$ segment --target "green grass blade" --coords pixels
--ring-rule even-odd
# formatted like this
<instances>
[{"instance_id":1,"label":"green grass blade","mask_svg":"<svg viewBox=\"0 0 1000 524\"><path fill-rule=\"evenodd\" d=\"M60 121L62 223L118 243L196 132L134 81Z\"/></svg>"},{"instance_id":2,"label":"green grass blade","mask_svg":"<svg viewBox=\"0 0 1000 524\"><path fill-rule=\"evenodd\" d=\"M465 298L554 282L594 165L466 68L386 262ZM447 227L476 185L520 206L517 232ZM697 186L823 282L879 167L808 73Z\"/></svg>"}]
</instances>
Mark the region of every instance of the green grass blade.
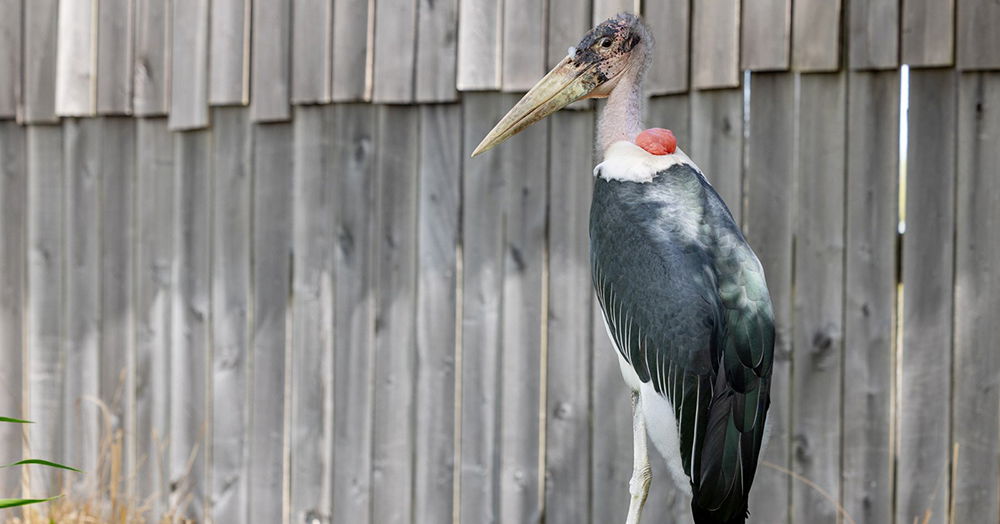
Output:
<instances>
[{"instance_id":1,"label":"green grass blade","mask_svg":"<svg viewBox=\"0 0 1000 524\"><path fill-rule=\"evenodd\" d=\"M62 497L62 495L58 495L53 497L42 499L0 499L0 509L8 508L27 505L40 503L49 502Z\"/></svg>"},{"instance_id":2,"label":"green grass blade","mask_svg":"<svg viewBox=\"0 0 1000 524\"><path fill-rule=\"evenodd\" d=\"M21 424L33 424L34 422L26 420L0 416L0 422L14 423Z\"/></svg>"},{"instance_id":3,"label":"green grass blade","mask_svg":"<svg viewBox=\"0 0 1000 524\"><path fill-rule=\"evenodd\" d=\"M49 461L40 459L25 459L13 463L2 466L0 468L7 468L24 465L40 465L72 471L80 473L84 472L75 468Z\"/></svg>"}]
</instances>

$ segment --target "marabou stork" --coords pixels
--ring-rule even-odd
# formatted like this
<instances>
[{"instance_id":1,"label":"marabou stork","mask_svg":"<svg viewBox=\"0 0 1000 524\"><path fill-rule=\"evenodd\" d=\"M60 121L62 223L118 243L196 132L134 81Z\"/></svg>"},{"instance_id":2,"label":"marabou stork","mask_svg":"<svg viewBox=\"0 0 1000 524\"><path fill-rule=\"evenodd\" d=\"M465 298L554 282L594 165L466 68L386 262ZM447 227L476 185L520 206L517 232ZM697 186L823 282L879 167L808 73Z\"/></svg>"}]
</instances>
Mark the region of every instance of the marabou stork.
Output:
<instances>
[{"instance_id":1,"label":"marabou stork","mask_svg":"<svg viewBox=\"0 0 1000 524\"><path fill-rule=\"evenodd\" d=\"M672 134L663 129L642 131L642 80L654 44L648 29L637 16L623 13L596 26L508 112L476 149L473 156L491 148L544 117L581 98L607 98L597 129L597 147L604 160L596 167L590 222L592 278L609 336L616 348L623 378L632 391L635 465L629 487L631 496L627 524L638 523L651 478L646 449L646 432L664 458L679 489L691 494L695 523L744 523L748 513L748 495L767 432L766 420L774 343L773 313L762 267L724 202L689 157L676 148Z\"/></svg>"}]
</instances>

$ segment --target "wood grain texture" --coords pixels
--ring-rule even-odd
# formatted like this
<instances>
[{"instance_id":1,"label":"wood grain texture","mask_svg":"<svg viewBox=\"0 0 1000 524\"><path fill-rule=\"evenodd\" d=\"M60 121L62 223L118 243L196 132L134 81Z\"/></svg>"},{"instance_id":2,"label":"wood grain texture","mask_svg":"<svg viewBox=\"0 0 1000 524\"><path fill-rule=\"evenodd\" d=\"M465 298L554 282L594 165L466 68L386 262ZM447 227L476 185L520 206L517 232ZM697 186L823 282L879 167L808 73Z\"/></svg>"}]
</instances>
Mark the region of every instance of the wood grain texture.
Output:
<instances>
[{"instance_id":1,"label":"wood grain texture","mask_svg":"<svg viewBox=\"0 0 1000 524\"><path fill-rule=\"evenodd\" d=\"M648 94L653 95L680 93L687 92L689 85L689 44L691 21L691 6L689 0L662 0L646 3L643 7L643 18L653 31L655 43L651 65L644 85Z\"/></svg>"},{"instance_id":2,"label":"wood grain texture","mask_svg":"<svg viewBox=\"0 0 1000 524\"><path fill-rule=\"evenodd\" d=\"M136 473L136 491L140 497L152 497L149 503L153 514L161 514L169 508L169 485L166 459L170 426L170 362L172 310L171 298L174 291L174 279L170 269L175 259L175 219L174 136L168 131L166 118L142 118L136 120L136 173L135 206L140 212L136 213L135 266L135 414L134 437Z\"/></svg>"},{"instance_id":3,"label":"wood grain texture","mask_svg":"<svg viewBox=\"0 0 1000 524\"><path fill-rule=\"evenodd\" d=\"M334 347L334 441L333 522L370 522L371 491L372 392L369 387L373 374L372 356L375 324L373 296L374 278L372 271L375 238L374 221L373 143L375 130L372 106L362 104L334 105L333 159L338 191L335 197L335 296L334 311L336 339Z\"/></svg>"},{"instance_id":4,"label":"wood grain texture","mask_svg":"<svg viewBox=\"0 0 1000 524\"><path fill-rule=\"evenodd\" d=\"M275 122L290 120L290 75L291 61L290 50L291 0L253 0L254 17L258 20L265 20L269 22L253 24L251 47L251 97L250 108L251 120L255 122Z\"/></svg>"},{"instance_id":5,"label":"wood grain texture","mask_svg":"<svg viewBox=\"0 0 1000 524\"><path fill-rule=\"evenodd\" d=\"M417 26L417 0L375 0L375 26L374 45L373 94L372 101L378 103L410 103L413 99Z\"/></svg>"},{"instance_id":6,"label":"wood grain texture","mask_svg":"<svg viewBox=\"0 0 1000 524\"><path fill-rule=\"evenodd\" d=\"M793 9L792 69L803 72L824 72L837 71L840 66L842 0L794 0Z\"/></svg>"},{"instance_id":7,"label":"wood grain texture","mask_svg":"<svg viewBox=\"0 0 1000 524\"><path fill-rule=\"evenodd\" d=\"M1000 320L1000 283L994 270L1000 257L1000 244L996 243L993 225L1000 221L1000 180L995 175L995 167L1000 161L1000 75L994 73L962 74L959 83L956 224L955 292L952 437L953 469L952 513L954 522L989 521L1000 519L1000 503L996 487L1000 478L1000 449L995 445L1000 437L1000 399L994 378L1000 370L1000 357L995 350L993 333Z\"/></svg>"},{"instance_id":8,"label":"wood grain texture","mask_svg":"<svg viewBox=\"0 0 1000 524\"><path fill-rule=\"evenodd\" d=\"M895 351L898 205L899 151L899 73L895 71L879 72L851 72L848 77L848 123L846 232L844 362L842 465L843 490L842 503L849 514L863 522L887 522L892 520L894 444L892 431L895 423L893 409L896 361Z\"/></svg>"},{"instance_id":9,"label":"wood grain texture","mask_svg":"<svg viewBox=\"0 0 1000 524\"><path fill-rule=\"evenodd\" d=\"M368 34L370 23L369 0L338 0L334 2L333 27L332 83L333 93L332 99L336 102L365 100L368 95L366 92L368 67Z\"/></svg>"},{"instance_id":10,"label":"wood grain texture","mask_svg":"<svg viewBox=\"0 0 1000 524\"><path fill-rule=\"evenodd\" d=\"M534 0L504 0L503 5L502 67L502 90L514 92L526 92L546 73L546 20L545 3Z\"/></svg>"},{"instance_id":11,"label":"wood grain texture","mask_svg":"<svg viewBox=\"0 0 1000 524\"><path fill-rule=\"evenodd\" d=\"M742 205L742 160L743 138L743 89L727 89L691 93L691 138L689 155L700 168L727 205L738 223L741 223Z\"/></svg>"},{"instance_id":12,"label":"wood grain texture","mask_svg":"<svg viewBox=\"0 0 1000 524\"><path fill-rule=\"evenodd\" d=\"M502 3L491 0L460 0L457 60L457 88L462 91L471 90L495 90L501 87L500 73L502 68L501 25L503 20Z\"/></svg>"},{"instance_id":13,"label":"wood grain texture","mask_svg":"<svg viewBox=\"0 0 1000 524\"><path fill-rule=\"evenodd\" d=\"M209 6L208 0L172 0L171 36L170 101L169 125L171 130L188 130L206 127L209 123L208 100L208 52Z\"/></svg>"},{"instance_id":14,"label":"wood grain texture","mask_svg":"<svg viewBox=\"0 0 1000 524\"><path fill-rule=\"evenodd\" d=\"M993 70L1000 69L1000 31L996 31L1000 24L1000 5L990 0L957 0L957 63L960 70Z\"/></svg>"},{"instance_id":15,"label":"wood grain texture","mask_svg":"<svg viewBox=\"0 0 1000 524\"><path fill-rule=\"evenodd\" d=\"M691 65L692 87L697 89L735 87L740 85L739 67L740 59L740 0L704 0L693 3L692 10Z\"/></svg>"},{"instance_id":16,"label":"wood grain texture","mask_svg":"<svg viewBox=\"0 0 1000 524\"><path fill-rule=\"evenodd\" d=\"M842 408L841 393L844 307L843 303L844 253L846 83L844 74L809 74L800 77L797 163L799 176L797 193L798 209L804 211L797 214L794 272L795 280L793 319L792 406L791 422L793 471L811 481L833 498L832 503L814 488L801 482L792 482L792 522L836 523L838 514L835 504L841 502L840 481Z\"/></svg>"},{"instance_id":17,"label":"wood grain texture","mask_svg":"<svg viewBox=\"0 0 1000 524\"><path fill-rule=\"evenodd\" d=\"M900 0L851 0L848 10L849 14L848 47L850 69L854 70L891 69L898 67Z\"/></svg>"},{"instance_id":18,"label":"wood grain texture","mask_svg":"<svg viewBox=\"0 0 1000 524\"><path fill-rule=\"evenodd\" d=\"M457 100L456 84L458 17L458 0L418 0L418 21L415 82L415 102L449 102Z\"/></svg>"},{"instance_id":19,"label":"wood grain texture","mask_svg":"<svg viewBox=\"0 0 1000 524\"><path fill-rule=\"evenodd\" d=\"M901 27L901 62L912 67L945 66L954 64L954 44L955 0L904 0L902 4Z\"/></svg>"},{"instance_id":20,"label":"wood grain texture","mask_svg":"<svg viewBox=\"0 0 1000 524\"><path fill-rule=\"evenodd\" d=\"M96 88L98 113L120 115L132 113L133 65L133 54L134 0L99 0L98 5L97 61L97 83Z\"/></svg>"},{"instance_id":21,"label":"wood grain texture","mask_svg":"<svg viewBox=\"0 0 1000 524\"><path fill-rule=\"evenodd\" d=\"M209 41L209 59L210 65L208 83L208 100L211 105L246 105L249 101L249 70L251 14L251 0L213 0L211 6ZM265 24L272 23L271 19L261 18L258 23Z\"/></svg>"},{"instance_id":22,"label":"wood grain texture","mask_svg":"<svg viewBox=\"0 0 1000 524\"><path fill-rule=\"evenodd\" d=\"M659 127L671 130L674 134L678 141L678 147L685 151L690 152L691 144L691 96L686 94L676 94L674 95L656 96L650 98L647 104L647 115L644 120L646 127Z\"/></svg>"},{"instance_id":23,"label":"wood grain texture","mask_svg":"<svg viewBox=\"0 0 1000 524\"><path fill-rule=\"evenodd\" d=\"M6 15L0 21L0 119L11 119L15 117L20 94L22 71L22 35L23 31L22 10L22 0L0 0L0 11Z\"/></svg>"},{"instance_id":24,"label":"wood grain texture","mask_svg":"<svg viewBox=\"0 0 1000 524\"><path fill-rule=\"evenodd\" d=\"M330 101L332 92L332 32L333 0L293 0L292 9L292 62L291 101L298 104L315 103L326 103Z\"/></svg>"},{"instance_id":25,"label":"wood grain texture","mask_svg":"<svg viewBox=\"0 0 1000 524\"><path fill-rule=\"evenodd\" d=\"M212 400L213 404L212 421L211 495L213 517L218 522L245 522L248 518L248 436L250 419L249 372L251 345L251 251L253 164L252 150L253 138L248 119L248 111L242 107L213 108L213 137L211 153L212 171L212 232L213 236L212 271Z\"/></svg>"},{"instance_id":26,"label":"wood grain texture","mask_svg":"<svg viewBox=\"0 0 1000 524\"><path fill-rule=\"evenodd\" d=\"M171 397L170 424L169 480L171 488L171 506L179 517L202 521L206 518L209 464L206 458L206 447L208 443L208 385L211 366L210 298L211 276L211 136L208 131L191 131L175 134L174 188L175 192L175 262L173 266L174 293L173 298L170 375Z\"/></svg>"},{"instance_id":27,"label":"wood grain texture","mask_svg":"<svg viewBox=\"0 0 1000 524\"><path fill-rule=\"evenodd\" d=\"M762 71L787 70L790 64L791 42L791 12L792 0L758 0L742 10L741 43L741 68Z\"/></svg>"},{"instance_id":28,"label":"wood grain texture","mask_svg":"<svg viewBox=\"0 0 1000 524\"><path fill-rule=\"evenodd\" d=\"M133 113L137 116L162 116L168 113L170 106L169 97L171 54L170 40L172 36L169 4L158 0L135 0L136 15L135 20L133 83Z\"/></svg>"},{"instance_id":29,"label":"wood grain texture","mask_svg":"<svg viewBox=\"0 0 1000 524\"><path fill-rule=\"evenodd\" d=\"M950 488L951 374L942 370L951 370L953 321L956 136L953 132L957 122L957 74L948 70L920 71L911 69L909 76L909 126L907 156L905 232L902 255L903 299L902 347L900 352L899 417L896 493L896 522L911 522L929 515L932 522L947 522Z\"/></svg>"},{"instance_id":30,"label":"wood grain texture","mask_svg":"<svg viewBox=\"0 0 1000 524\"><path fill-rule=\"evenodd\" d=\"M749 125L745 182L744 230L747 239L763 265L773 307L775 324L775 342L771 389L771 402L767 419L771 429L769 441L761 460L789 469L790 444L790 409L794 398L791 393L793 252L796 212L796 131L795 112L788 109L795 107L795 76L791 73L775 73L753 73L750 77ZM763 464L759 464L751 493L750 512L760 522L783 523L789 521L790 480L785 474Z\"/></svg>"},{"instance_id":31,"label":"wood grain texture","mask_svg":"<svg viewBox=\"0 0 1000 524\"><path fill-rule=\"evenodd\" d=\"M23 64L19 118L20 123L49 123L58 121L55 112L55 96L58 30L58 0L34 0L23 4L24 27L23 32Z\"/></svg>"},{"instance_id":32,"label":"wood grain texture","mask_svg":"<svg viewBox=\"0 0 1000 524\"><path fill-rule=\"evenodd\" d=\"M415 455L414 522L446 522L452 520L455 460L456 383L457 257L460 234L461 176L461 135L455 131L461 127L461 107L457 105L430 105L420 108L420 160L418 206L418 259L416 315L416 398Z\"/></svg>"},{"instance_id":33,"label":"wood grain texture","mask_svg":"<svg viewBox=\"0 0 1000 524\"><path fill-rule=\"evenodd\" d=\"M591 26L594 26L615 15L622 12L629 12L637 14L640 12L639 5L640 2L636 0L592 0L593 13Z\"/></svg>"},{"instance_id":34,"label":"wood grain texture","mask_svg":"<svg viewBox=\"0 0 1000 524\"><path fill-rule=\"evenodd\" d=\"M548 23L546 41L547 45L545 69L549 70L561 61L567 54L568 47L576 45L582 37L592 26L592 13L588 2L580 2L576 0L549 0L547 17Z\"/></svg>"},{"instance_id":35,"label":"wood grain texture","mask_svg":"<svg viewBox=\"0 0 1000 524\"><path fill-rule=\"evenodd\" d=\"M96 16L97 2L93 0L64 0L59 3L58 20L57 62L55 80L55 112L60 116L90 116L95 114L96 107L97 66L96 62L97 36Z\"/></svg>"}]
</instances>

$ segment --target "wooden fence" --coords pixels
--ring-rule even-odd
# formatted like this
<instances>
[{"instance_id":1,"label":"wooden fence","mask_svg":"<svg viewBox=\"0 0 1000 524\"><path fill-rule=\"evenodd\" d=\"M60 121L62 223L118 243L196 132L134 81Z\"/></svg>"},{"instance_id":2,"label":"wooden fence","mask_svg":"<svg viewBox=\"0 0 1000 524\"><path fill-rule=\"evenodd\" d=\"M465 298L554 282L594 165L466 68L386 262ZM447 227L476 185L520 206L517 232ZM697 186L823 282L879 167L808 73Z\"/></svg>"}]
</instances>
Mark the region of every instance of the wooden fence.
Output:
<instances>
[{"instance_id":1,"label":"wooden fence","mask_svg":"<svg viewBox=\"0 0 1000 524\"><path fill-rule=\"evenodd\" d=\"M503 112L594 23L621 9L641 9L659 41L651 73L647 124L672 128L729 203L765 266L778 320L772 435L753 493L752 523L1000 522L1000 143L1000 3L990 0L743 0L575 0L0 0L0 413L35 419L27 434L0 426L0 461L30 455L65 461L88 471L80 477L33 471L26 487L15 471L0 476L0 496L68 491L85 496L102 487L149 504L151 519L168 511L200 521L378 523L608 523L624 519L631 462L630 404L590 290L587 229L595 113L590 103L557 114L481 158L467 156ZM657 456L647 520L689 522L689 502L672 488Z\"/></svg>"}]
</instances>

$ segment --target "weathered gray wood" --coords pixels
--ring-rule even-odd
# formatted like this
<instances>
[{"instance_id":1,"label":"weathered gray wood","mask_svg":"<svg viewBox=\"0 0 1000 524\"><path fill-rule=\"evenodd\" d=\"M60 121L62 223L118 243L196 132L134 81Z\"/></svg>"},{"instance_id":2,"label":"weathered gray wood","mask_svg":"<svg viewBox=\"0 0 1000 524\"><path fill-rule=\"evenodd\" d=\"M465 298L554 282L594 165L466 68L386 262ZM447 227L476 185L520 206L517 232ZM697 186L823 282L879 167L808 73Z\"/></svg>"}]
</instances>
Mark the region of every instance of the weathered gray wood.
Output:
<instances>
[{"instance_id":1,"label":"weathered gray wood","mask_svg":"<svg viewBox=\"0 0 1000 524\"><path fill-rule=\"evenodd\" d=\"M740 223L742 211L742 160L743 138L743 89L728 89L691 93L691 139L689 153L727 205L738 223Z\"/></svg>"},{"instance_id":2,"label":"weathered gray wood","mask_svg":"<svg viewBox=\"0 0 1000 524\"><path fill-rule=\"evenodd\" d=\"M374 406L372 496L375 501L372 522L407 523L413 521L413 468L415 413L415 357L416 245L417 195L419 167L419 111L417 107L383 106L378 109L375 173L377 183L376 196L375 299L377 326L375 333Z\"/></svg>"},{"instance_id":3,"label":"weathered gray wood","mask_svg":"<svg viewBox=\"0 0 1000 524\"><path fill-rule=\"evenodd\" d=\"M413 99L416 34L417 0L376 0L374 4L375 8L375 26L373 76L373 102L384 103L408 103Z\"/></svg>"},{"instance_id":4,"label":"weathered gray wood","mask_svg":"<svg viewBox=\"0 0 1000 524\"><path fill-rule=\"evenodd\" d=\"M359 104L334 105L333 149L332 153L338 191L335 196L336 225L334 331L336 335L334 347L334 441L333 522L369 522L371 506L371 466L372 394L369 388L373 370L372 355L374 339L373 293L374 277L371 271L375 236L374 225L373 143L374 123L372 106Z\"/></svg>"},{"instance_id":5,"label":"weathered gray wood","mask_svg":"<svg viewBox=\"0 0 1000 524\"><path fill-rule=\"evenodd\" d=\"M292 61L291 102L296 103L325 103L330 101L332 86L332 32L333 0L293 0L292 9Z\"/></svg>"},{"instance_id":6,"label":"weathered gray wood","mask_svg":"<svg viewBox=\"0 0 1000 524\"><path fill-rule=\"evenodd\" d=\"M213 405L211 482L212 512L216 522L244 522L248 520L248 439L250 407L248 373L250 359L251 261L251 189L253 184L252 161L252 135L248 120L248 111L240 107L213 108L212 177L213 182L212 207L213 252L212 257L212 399Z\"/></svg>"},{"instance_id":7,"label":"weathered gray wood","mask_svg":"<svg viewBox=\"0 0 1000 524\"><path fill-rule=\"evenodd\" d=\"M954 42L955 0L905 0L902 5L901 28L901 62L915 67L926 66L945 66L954 64Z\"/></svg>"},{"instance_id":8,"label":"weathered gray wood","mask_svg":"<svg viewBox=\"0 0 1000 524\"><path fill-rule=\"evenodd\" d=\"M251 54L251 119L255 122L272 122L290 120L290 29L291 7L290 0L254 0L254 17L258 20L265 20L269 22L253 24Z\"/></svg>"},{"instance_id":9,"label":"weathered gray wood","mask_svg":"<svg viewBox=\"0 0 1000 524\"><path fill-rule=\"evenodd\" d=\"M740 43L740 0L704 0L699 2L693 2L691 55L692 87L699 89L708 88L735 87L740 85L739 65L740 57L739 47Z\"/></svg>"},{"instance_id":10,"label":"weathered gray wood","mask_svg":"<svg viewBox=\"0 0 1000 524\"><path fill-rule=\"evenodd\" d=\"M160 515L169 508L169 491L166 458L170 425L170 351L172 307L171 300L174 283L171 267L174 261L175 192L174 187L174 139L164 118L142 118L136 120L136 188L135 192L136 220L135 268L135 399L134 453L136 468L136 492L142 500L150 499L151 514Z\"/></svg>"},{"instance_id":11,"label":"weathered gray wood","mask_svg":"<svg viewBox=\"0 0 1000 524\"><path fill-rule=\"evenodd\" d=\"M171 36L169 3L158 0L135 0L136 17L135 26L134 76L133 87L133 111L136 116L159 116L167 114L170 106L168 93L171 50L170 41Z\"/></svg>"},{"instance_id":12,"label":"weathered gray wood","mask_svg":"<svg viewBox=\"0 0 1000 524\"><path fill-rule=\"evenodd\" d=\"M689 0L662 0L646 3L643 7L643 17L655 35L655 46L651 65L645 84L647 92L652 95L679 93L686 92L689 86L689 44L691 17L691 6Z\"/></svg>"},{"instance_id":13,"label":"weathered gray wood","mask_svg":"<svg viewBox=\"0 0 1000 524\"><path fill-rule=\"evenodd\" d=\"M911 70L909 76L909 101L905 233L902 256L903 300L903 336L900 354L898 454L896 461L896 522L911 522L929 517L929 522L948 522L950 487L951 386L954 269L955 181L957 74L952 70Z\"/></svg>"},{"instance_id":14,"label":"weathered gray wood","mask_svg":"<svg viewBox=\"0 0 1000 524\"><path fill-rule=\"evenodd\" d=\"M588 175L594 166L589 155L579 153L593 150L594 112L561 112L551 116L550 158L548 163L550 191L549 196L547 348L545 426L545 494L544 505L547 524L590 523L590 504L583 503L591 497L591 357L590 353L592 312L590 300L592 295L589 256L589 208L593 180Z\"/></svg>"},{"instance_id":15,"label":"weathered gray wood","mask_svg":"<svg viewBox=\"0 0 1000 524\"><path fill-rule=\"evenodd\" d=\"M290 517L292 522L327 521L331 515L333 437L332 433L333 339L334 213L333 205L338 188L333 177L332 152L332 107L309 106L296 108L294 115L293 252L292 306L293 310L290 398L290 493Z\"/></svg>"},{"instance_id":16,"label":"weathered gray wood","mask_svg":"<svg viewBox=\"0 0 1000 524\"><path fill-rule=\"evenodd\" d=\"M990 522L1000 519L1000 504L996 488L1000 474L1000 449L996 444L1000 436L1000 399L995 378L1000 370L1000 356L995 349L995 331L1000 319L1000 282L994 269L1000 259L1000 243L996 242L995 224L1000 220L1000 179L996 175L996 166L1000 164L1000 75L994 73L962 74L959 83L956 241L953 385L952 500L953 522Z\"/></svg>"},{"instance_id":17,"label":"weathered gray wood","mask_svg":"<svg viewBox=\"0 0 1000 524\"><path fill-rule=\"evenodd\" d=\"M850 515L862 522L891 522L893 510L893 394L896 363L894 357L896 306L896 238L898 225L899 131L899 73L895 71L849 73L848 124L846 233L844 363L842 462L842 504Z\"/></svg>"},{"instance_id":18,"label":"weathered gray wood","mask_svg":"<svg viewBox=\"0 0 1000 524\"><path fill-rule=\"evenodd\" d=\"M840 68L841 16L842 0L794 0L793 11L792 68L798 71L811 72L835 71Z\"/></svg>"},{"instance_id":19,"label":"weathered gray wood","mask_svg":"<svg viewBox=\"0 0 1000 524\"><path fill-rule=\"evenodd\" d=\"M97 61L97 111L101 114L130 114L132 110L133 64L133 25L134 21L133 0L101 0L98 4Z\"/></svg>"},{"instance_id":20,"label":"weathered gray wood","mask_svg":"<svg viewBox=\"0 0 1000 524\"><path fill-rule=\"evenodd\" d=\"M249 66L251 14L251 0L214 0L211 4L209 54L210 65L208 83L208 102L213 105L246 105L249 101ZM269 18L259 18L257 24L268 24L273 23ZM312 66L320 70L320 62L315 62Z\"/></svg>"},{"instance_id":21,"label":"weathered gray wood","mask_svg":"<svg viewBox=\"0 0 1000 524\"><path fill-rule=\"evenodd\" d=\"M580 2L576 0L548 0L548 15L546 65L546 70L551 69L567 55L567 47L576 45L584 34L591 28L592 16L592 11L588 2Z\"/></svg>"},{"instance_id":22,"label":"weathered gray wood","mask_svg":"<svg viewBox=\"0 0 1000 524\"><path fill-rule=\"evenodd\" d=\"M457 100L456 81L456 56L458 12L458 0L419 0L415 84L415 102L448 102Z\"/></svg>"},{"instance_id":23,"label":"weathered gray wood","mask_svg":"<svg viewBox=\"0 0 1000 524\"><path fill-rule=\"evenodd\" d=\"M23 66L19 107L19 121L23 123L57 122L55 111L55 95L58 27L58 0L33 0L24 4L23 49Z\"/></svg>"},{"instance_id":24,"label":"weathered gray wood","mask_svg":"<svg viewBox=\"0 0 1000 524\"><path fill-rule=\"evenodd\" d=\"M20 92L22 73L22 9L21 0L0 0L0 9L5 15L0 21L0 119L9 119L16 117L16 109Z\"/></svg>"},{"instance_id":25,"label":"weathered gray wood","mask_svg":"<svg viewBox=\"0 0 1000 524\"><path fill-rule=\"evenodd\" d=\"M961 70L991 70L1000 69L1000 31L996 31L1000 24L1000 4L989 0L958 0L957 41L957 64Z\"/></svg>"},{"instance_id":26,"label":"weathered gray wood","mask_svg":"<svg viewBox=\"0 0 1000 524\"><path fill-rule=\"evenodd\" d=\"M497 418L501 403L499 376L504 247L503 226L504 195L506 191L501 148L492 150L473 159L467 159L475 146L507 109L507 99L497 94L468 94L463 97L463 212L462 220L463 250L461 378L461 393L460 522L499 522L499 502L498 439L500 429Z\"/></svg>"},{"instance_id":27,"label":"weathered gray wood","mask_svg":"<svg viewBox=\"0 0 1000 524\"><path fill-rule=\"evenodd\" d=\"M669 129L674 133L678 141L678 145L682 150L689 151L691 147L691 111L690 96L686 94L671 95L651 97L646 107L648 115L644 120L646 128L657 127Z\"/></svg>"},{"instance_id":28,"label":"weathered gray wood","mask_svg":"<svg viewBox=\"0 0 1000 524\"><path fill-rule=\"evenodd\" d=\"M55 112L61 116L87 116L95 114L96 104L97 66L96 62L97 36L96 18L94 11L97 7L96 2L81 0L66 0L59 3L58 14L58 30L57 57L55 81Z\"/></svg>"},{"instance_id":29,"label":"weathered gray wood","mask_svg":"<svg viewBox=\"0 0 1000 524\"><path fill-rule=\"evenodd\" d=\"M370 23L369 0L338 0L334 2L333 27L332 84L333 94L332 98L334 102L347 101L358 101L366 98L367 75L368 69L367 53L368 35Z\"/></svg>"},{"instance_id":30,"label":"weathered gray wood","mask_svg":"<svg viewBox=\"0 0 1000 524\"><path fill-rule=\"evenodd\" d=\"M170 55L171 61L170 74L170 113L169 124L171 130L187 130L205 127L209 124L208 99L208 51L209 7L208 0L172 0L172 17L170 22L172 30Z\"/></svg>"},{"instance_id":31,"label":"weathered gray wood","mask_svg":"<svg viewBox=\"0 0 1000 524\"><path fill-rule=\"evenodd\" d=\"M849 43L849 61L851 69L892 69L898 66L899 46L898 48L899 36L900 0L851 0L849 10L849 30L846 36Z\"/></svg>"},{"instance_id":32,"label":"weathered gray wood","mask_svg":"<svg viewBox=\"0 0 1000 524\"><path fill-rule=\"evenodd\" d=\"M592 0L593 8L592 27L617 14L623 12L629 12L637 14L640 12L638 0Z\"/></svg>"},{"instance_id":33,"label":"weathered gray wood","mask_svg":"<svg viewBox=\"0 0 1000 524\"><path fill-rule=\"evenodd\" d=\"M787 70L790 64L791 36L791 0L758 0L746 5L742 12L741 43L741 68L758 71L765 70Z\"/></svg>"},{"instance_id":34,"label":"weathered gray wood","mask_svg":"<svg viewBox=\"0 0 1000 524\"><path fill-rule=\"evenodd\" d=\"M420 138L420 163L418 203L418 256L416 322L416 390L415 463L414 522L447 522L452 520L455 458L455 411L457 288L457 264L461 195L461 136L457 131L461 125L461 107L457 105L429 105L421 108Z\"/></svg>"},{"instance_id":35,"label":"weathered gray wood","mask_svg":"<svg viewBox=\"0 0 1000 524\"><path fill-rule=\"evenodd\" d=\"M206 458L207 430L207 385L212 364L210 358L210 321L211 222L210 217L211 187L211 137L208 131L189 131L175 135L174 187L175 191L175 261L173 268L175 287L173 298L170 375L171 390L169 480L171 488L171 508L175 508L177 516L201 521L205 520L208 485L207 480L208 466Z\"/></svg>"},{"instance_id":36,"label":"weathered gray wood","mask_svg":"<svg viewBox=\"0 0 1000 524\"><path fill-rule=\"evenodd\" d=\"M457 89L462 90L495 90L501 87L500 71L502 62L500 34L503 17L502 9L503 3L490 0L460 0L458 36L457 65Z\"/></svg>"},{"instance_id":37,"label":"weathered gray wood","mask_svg":"<svg viewBox=\"0 0 1000 524\"><path fill-rule=\"evenodd\" d=\"M846 93L845 75L841 74L811 74L800 76L800 102L798 120L797 170L798 174L796 234L794 271L795 275L792 380L792 470L825 491L837 504L840 500L842 354L843 350L844 204ZM798 481L792 481L792 521L816 523L838 522L837 507L814 487Z\"/></svg>"},{"instance_id":38,"label":"weathered gray wood","mask_svg":"<svg viewBox=\"0 0 1000 524\"><path fill-rule=\"evenodd\" d=\"M771 388L771 402L767 420L772 430L762 460L789 469L791 392L793 239L795 227L796 207L795 153L796 149L795 114L795 76L791 73L753 73L750 77L749 125L745 182L744 230L748 241L763 265L774 311L776 336ZM777 524L789 521L790 480L787 474L759 463L751 493L750 510L755 520Z\"/></svg>"},{"instance_id":39,"label":"weathered gray wood","mask_svg":"<svg viewBox=\"0 0 1000 524\"><path fill-rule=\"evenodd\" d=\"M502 90L515 92L528 91L546 72L546 28L545 3L534 0L506 0L503 4L502 67Z\"/></svg>"}]
</instances>

